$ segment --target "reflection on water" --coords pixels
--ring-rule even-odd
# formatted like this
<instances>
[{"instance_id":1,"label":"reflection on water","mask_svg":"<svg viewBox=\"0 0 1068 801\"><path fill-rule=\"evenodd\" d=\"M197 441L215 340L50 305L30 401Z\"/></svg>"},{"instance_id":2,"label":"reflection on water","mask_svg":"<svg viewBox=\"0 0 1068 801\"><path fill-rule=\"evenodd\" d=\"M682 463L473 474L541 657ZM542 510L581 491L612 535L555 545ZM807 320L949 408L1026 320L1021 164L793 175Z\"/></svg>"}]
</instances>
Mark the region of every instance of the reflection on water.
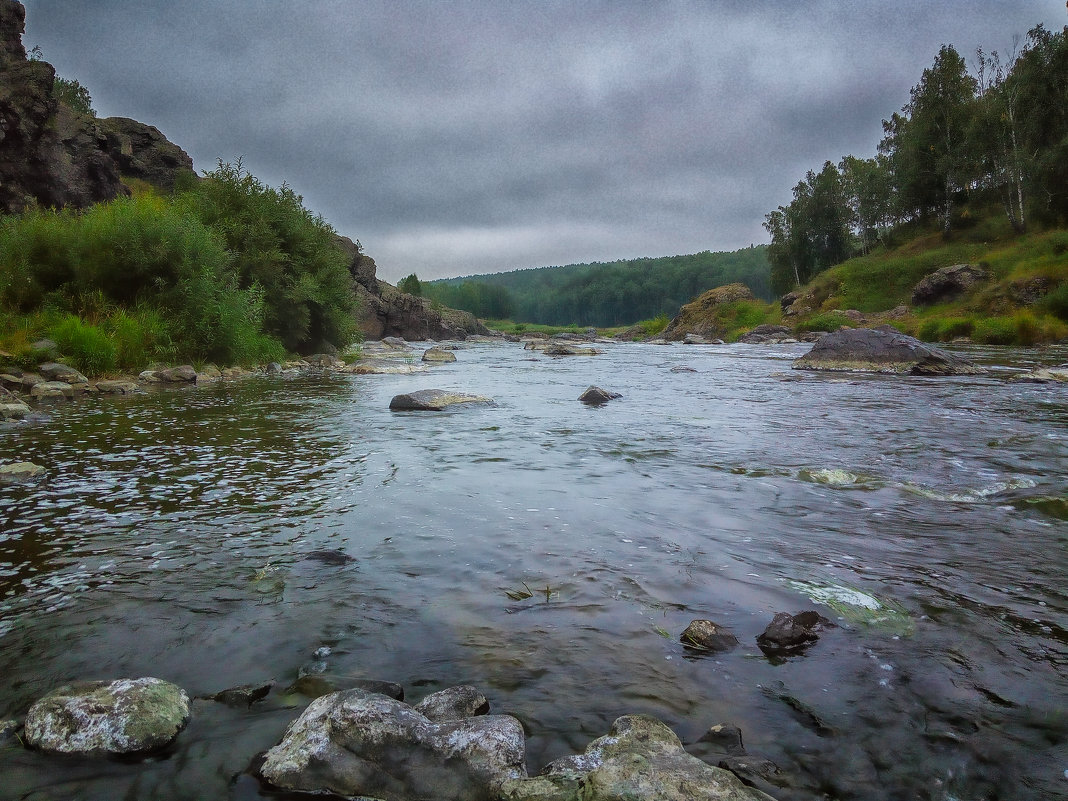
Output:
<instances>
[{"instance_id":1,"label":"reflection on water","mask_svg":"<svg viewBox=\"0 0 1068 801\"><path fill-rule=\"evenodd\" d=\"M457 682L473 683L527 727L530 770L584 747L620 714L645 711L666 721L699 754L701 733L718 722L741 726L749 752L775 761L789 780L781 799L1014 799L1068 796L1068 644L1065 499L1068 495L1068 396L1063 388L1008 384L1001 377L935 379L790 373L789 363L804 347L671 347L620 345L593 359L533 358L517 346L473 346L428 374L349 377L311 374L83 402L54 410L48 420L0 430L0 457L42 463L49 476L37 485L0 488L0 714L19 717L36 697L66 680L155 674L200 695L274 677L281 689L305 673L399 681L412 699ZM0 798L256 797L256 787L237 777L296 715L299 698L279 692L248 713L197 701L193 722L169 755L137 765L49 759L13 746L0 751ZM840 623L802 656L772 664L754 643L775 612L814 608ZM391 395L434 386L492 396L497 405L437 414L389 413ZM729 653L694 657L677 640L692 618L710 618L734 631L743 644ZM575 400L590 383L623 393L623 399L592 409ZM996 366L1035 360L1032 353L974 349L969 355ZM328 549L356 561L305 557Z\"/></svg>"}]
</instances>

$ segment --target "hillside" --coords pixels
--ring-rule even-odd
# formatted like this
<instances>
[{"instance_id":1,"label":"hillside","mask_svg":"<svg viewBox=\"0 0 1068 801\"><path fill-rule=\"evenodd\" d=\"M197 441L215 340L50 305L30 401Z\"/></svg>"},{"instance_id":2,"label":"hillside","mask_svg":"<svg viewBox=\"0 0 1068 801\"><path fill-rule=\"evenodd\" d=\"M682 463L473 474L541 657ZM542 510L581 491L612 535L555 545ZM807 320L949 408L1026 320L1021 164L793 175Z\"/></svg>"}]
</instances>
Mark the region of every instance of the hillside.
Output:
<instances>
[{"instance_id":1,"label":"hillside","mask_svg":"<svg viewBox=\"0 0 1068 801\"><path fill-rule=\"evenodd\" d=\"M754 295L767 301L772 299L766 246L758 246L731 252L704 252L696 254L528 269L422 283L424 294L444 304L468 310L481 317L552 325L613 326L624 325L661 315L671 315L692 297L710 288L729 283L744 283Z\"/></svg>"},{"instance_id":2,"label":"hillside","mask_svg":"<svg viewBox=\"0 0 1068 801\"><path fill-rule=\"evenodd\" d=\"M758 325L782 325L780 336L802 336L811 332L835 330L840 327L886 324L927 341L948 341L966 339L985 344L1026 345L1060 342L1068 340L1068 230L1058 228L1029 234L1016 234L1004 219L992 215L965 231L947 236L939 231L919 232L896 248L880 249L831 267L774 303L720 296L710 291L686 305L671 324L672 338L681 339L688 333L734 341Z\"/></svg>"}]
</instances>

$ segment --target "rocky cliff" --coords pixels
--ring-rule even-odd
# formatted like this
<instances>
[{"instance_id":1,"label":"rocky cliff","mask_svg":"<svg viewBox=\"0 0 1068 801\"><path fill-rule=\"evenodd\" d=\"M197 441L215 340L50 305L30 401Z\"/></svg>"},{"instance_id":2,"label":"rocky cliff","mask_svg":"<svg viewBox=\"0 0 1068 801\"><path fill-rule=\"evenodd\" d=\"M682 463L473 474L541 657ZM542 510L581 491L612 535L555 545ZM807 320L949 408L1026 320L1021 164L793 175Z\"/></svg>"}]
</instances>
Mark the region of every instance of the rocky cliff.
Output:
<instances>
[{"instance_id":1,"label":"rocky cliff","mask_svg":"<svg viewBox=\"0 0 1068 801\"><path fill-rule=\"evenodd\" d=\"M122 176L139 178L166 189L172 188L177 175L194 171L190 157L151 126L123 118L101 119L77 112L55 99L55 69L45 61L28 59L21 37L25 27L25 8L14 0L0 0L0 213L18 213L31 205L80 208L129 193L121 181Z\"/></svg>"},{"instance_id":2,"label":"rocky cliff","mask_svg":"<svg viewBox=\"0 0 1068 801\"><path fill-rule=\"evenodd\" d=\"M673 318L660 336L669 341L680 341L685 339L688 334L710 339L720 338L726 335L728 327L721 316L722 310L730 304L740 301L752 301L756 300L749 288L739 282L708 290L690 303L683 306L677 316Z\"/></svg>"},{"instance_id":3,"label":"rocky cliff","mask_svg":"<svg viewBox=\"0 0 1068 801\"><path fill-rule=\"evenodd\" d=\"M25 7L15 0L0 0L0 214L20 213L29 207L80 208L130 194L122 179L139 179L168 192L184 177L196 180L191 157L154 127L122 116L103 119L77 112L55 99L55 69L45 61L29 59L21 39L25 29ZM408 340L463 339L468 335L490 333L471 314L438 306L403 292L376 277L376 265L352 240L339 236L339 243L350 257L350 269L361 308L359 324L367 340L396 335Z\"/></svg>"},{"instance_id":4,"label":"rocky cliff","mask_svg":"<svg viewBox=\"0 0 1068 801\"><path fill-rule=\"evenodd\" d=\"M366 339L377 340L387 336L396 336L411 341L431 339L463 339L472 334L487 335L491 332L468 312L447 308L404 292L376 277L376 266L374 260L362 252L359 246L347 237L339 237L339 242L350 258L350 270L355 281L355 290L360 303L358 323Z\"/></svg>"}]
</instances>

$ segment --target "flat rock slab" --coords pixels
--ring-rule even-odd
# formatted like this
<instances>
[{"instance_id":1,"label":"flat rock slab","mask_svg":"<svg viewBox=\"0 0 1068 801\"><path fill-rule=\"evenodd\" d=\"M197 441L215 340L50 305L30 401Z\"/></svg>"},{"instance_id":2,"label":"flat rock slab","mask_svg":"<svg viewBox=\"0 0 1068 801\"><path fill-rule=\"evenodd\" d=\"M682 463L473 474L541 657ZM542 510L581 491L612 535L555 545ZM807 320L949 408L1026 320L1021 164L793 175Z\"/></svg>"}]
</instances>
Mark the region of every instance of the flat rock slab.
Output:
<instances>
[{"instance_id":1,"label":"flat rock slab","mask_svg":"<svg viewBox=\"0 0 1068 801\"><path fill-rule=\"evenodd\" d=\"M40 365L38 369L40 374L50 381L61 381L69 384L82 383L87 383L88 379L82 374L74 368L60 363L52 362L48 362Z\"/></svg>"},{"instance_id":2,"label":"flat rock slab","mask_svg":"<svg viewBox=\"0 0 1068 801\"><path fill-rule=\"evenodd\" d=\"M94 755L147 753L163 748L173 741L190 719L189 699L184 690L168 682L152 677L109 681L78 682L61 687L39 700L29 709L25 724L25 739L30 747L51 752Z\"/></svg>"},{"instance_id":3,"label":"flat rock slab","mask_svg":"<svg viewBox=\"0 0 1068 801\"><path fill-rule=\"evenodd\" d=\"M860 328L838 331L820 338L809 352L793 363L793 369L836 371L868 372L933 376L985 374L986 370L966 360L927 345L919 340L892 330Z\"/></svg>"},{"instance_id":4,"label":"flat rock slab","mask_svg":"<svg viewBox=\"0 0 1068 801\"><path fill-rule=\"evenodd\" d=\"M95 386L98 392L105 394L132 394L138 391L139 388L137 383L132 381L118 380L106 380L98 381Z\"/></svg>"},{"instance_id":5,"label":"flat rock slab","mask_svg":"<svg viewBox=\"0 0 1068 801\"><path fill-rule=\"evenodd\" d=\"M68 383L60 381L43 381L34 384L30 390L30 396L38 400L64 400L73 399L75 392L74 388Z\"/></svg>"},{"instance_id":6,"label":"flat rock slab","mask_svg":"<svg viewBox=\"0 0 1068 801\"><path fill-rule=\"evenodd\" d=\"M271 784L282 789L399 801L422 798L438 801L490 801L497 798L503 782L525 776L525 737L518 719L497 714L436 723L408 705L385 696L354 689L317 698L287 730L280 743L267 752L260 774Z\"/></svg>"},{"instance_id":7,"label":"flat rock slab","mask_svg":"<svg viewBox=\"0 0 1068 801\"><path fill-rule=\"evenodd\" d=\"M390 403L389 409L397 411L404 410L433 411L439 411L454 405L476 403L492 403L492 399L487 397L458 393L437 389L429 389L394 396Z\"/></svg>"}]
</instances>

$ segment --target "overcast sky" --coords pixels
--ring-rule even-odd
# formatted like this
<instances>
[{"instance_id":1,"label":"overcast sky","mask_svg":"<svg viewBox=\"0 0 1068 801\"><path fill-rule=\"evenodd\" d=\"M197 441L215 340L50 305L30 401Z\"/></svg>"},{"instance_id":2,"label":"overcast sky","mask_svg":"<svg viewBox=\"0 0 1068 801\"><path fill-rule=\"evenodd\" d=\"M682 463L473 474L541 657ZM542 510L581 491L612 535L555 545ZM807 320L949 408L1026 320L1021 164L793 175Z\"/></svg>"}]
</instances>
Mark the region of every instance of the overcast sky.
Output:
<instances>
[{"instance_id":1,"label":"overcast sky","mask_svg":"<svg viewBox=\"0 0 1068 801\"><path fill-rule=\"evenodd\" d=\"M1006 51L1037 22L1057 31L1068 22L1064 0L932 0L832 2L728 0L689 3L646 0L591 2L276 0L27 0L26 48L38 45L59 74L87 85L100 116L129 116L155 126L192 156L198 171L241 157L253 173L274 187L285 180L338 231L360 241L378 264L379 276L393 282L413 271L425 279L538 266L732 249L768 241L761 224L766 212L790 200L792 186L809 170L846 154L871 157L881 135L881 120L900 108L943 42L954 46L972 62L975 48Z\"/></svg>"}]
</instances>

